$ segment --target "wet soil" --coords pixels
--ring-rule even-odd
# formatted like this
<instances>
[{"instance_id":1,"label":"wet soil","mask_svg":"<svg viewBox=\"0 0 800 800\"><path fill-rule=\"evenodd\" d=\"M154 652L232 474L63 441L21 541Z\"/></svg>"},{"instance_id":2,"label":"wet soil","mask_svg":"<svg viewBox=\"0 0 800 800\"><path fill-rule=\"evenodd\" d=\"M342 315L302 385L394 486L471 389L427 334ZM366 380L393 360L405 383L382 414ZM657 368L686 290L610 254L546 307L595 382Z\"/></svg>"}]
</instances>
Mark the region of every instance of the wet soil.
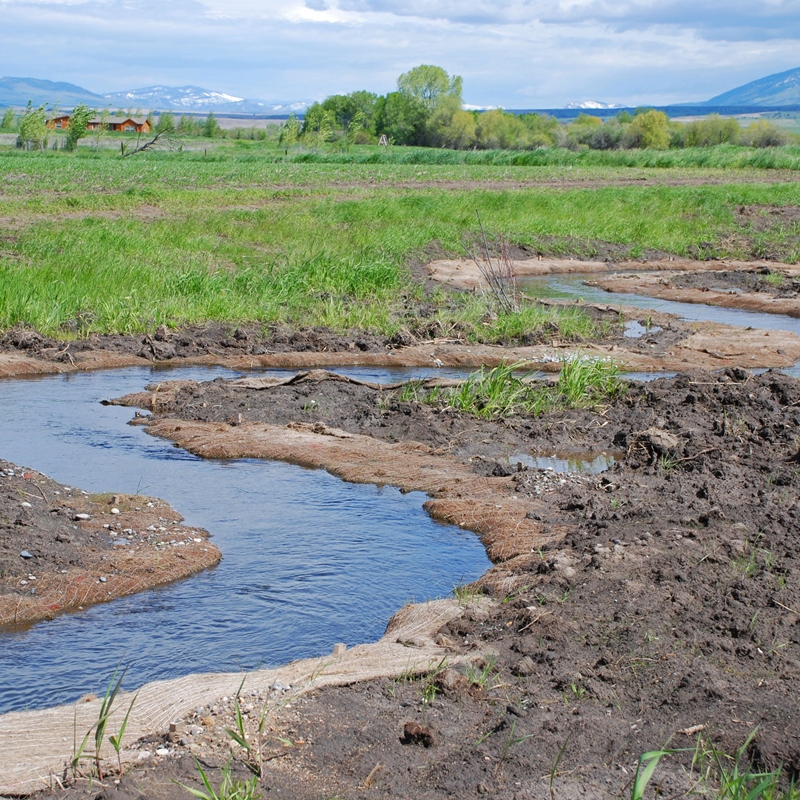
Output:
<instances>
[{"instance_id":1,"label":"wet soil","mask_svg":"<svg viewBox=\"0 0 800 800\"><path fill-rule=\"evenodd\" d=\"M143 496L115 495L91 495L77 488L63 486L37 472L0 460L0 626L15 626L53 617L57 613L82 608L186 577L217 563L221 556L204 531L179 524L183 518L163 501Z\"/></svg>"},{"instance_id":2,"label":"wet soil","mask_svg":"<svg viewBox=\"0 0 800 800\"><path fill-rule=\"evenodd\" d=\"M364 331L338 333L323 327L295 330L279 326L209 324L205 326L173 330L161 325L152 335L94 335L65 339L50 338L20 326L0 336L0 378L152 364L202 364L227 366L233 369L298 368L318 366L463 367L494 366L505 361L533 362L545 369L569 356L577 348L594 356L614 358L625 370L658 371L697 367L740 366L789 367L800 357L800 341L792 333L747 331L712 323L686 323L669 314L643 314L642 309L579 303L582 310L596 321L602 333L590 341L562 337L554 328L488 345L469 341L470 330L442 330L432 305L423 301L410 313L402 328L391 338ZM460 289L475 289L481 274L472 261L432 262L425 270L431 285L442 283ZM553 259L530 259L518 263L522 274L545 274L556 272L610 271L608 263ZM640 338L625 337L621 321L637 321L644 325L648 317L655 327ZM701 263L668 261L648 262L649 269L694 269ZM569 301L543 300L544 305L576 305ZM661 279L645 274L636 278L656 284ZM792 300L765 296L769 301L794 304ZM781 264L781 270L792 276L794 268ZM600 278L603 286L615 278ZM75 332L79 334L79 320L74 321ZM724 263L738 269L736 261Z\"/></svg>"},{"instance_id":3,"label":"wet soil","mask_svg":"<svg viewBox=\"0 0 800 800\"><path fill-rule=\"evenodd\" d=\"M27 354L49 362L70 363L79 354L97 351L140 357L149 361L163 361L207 355L239 356L244 355L261 355L268 352L324 352L381 351L387 344L387 339L364 332L343 336L323 327L295 330L278 326L264 327L253 324L236 326L211 323L203 326L190 327L175 331L161 325L152 335L122 334L91 335L85 338L57 339L46 337L33 330L22 328L13 329L0 338L0 350ZM70 332L76 334L80 332L80 320L74 320Z\"/></svg>"},{"instance_id":4,"label":"wet soil","mask_svg":"<svg viewBox=\"0 0 800 800\"><path fill-rule=\"evenodd\" d=\"M679 288L698 288L702 290L717 290L750 293L765 293L774 297L796 299L800 293L800 278L784 276L782 272L770 270L767 266L753 270L724 270L711 273L707 272L686 273L673 276L670 282Z\"/></svg>"},{"instance_id":5,"label":"wet soil","mask_svg":"<svg viewBox=\"0 0 800 800\"><path fill-rule=\"evenodd\" d=\"M474 587L497 601L473 608L439 632L454 656L483 650L472 666L435 670L422 680L378 680L291 699L271 716L264 790L266 797L452 797L549 798L552 772L556 797L625 797L639 754L664 745L693 748L699 737L731 753L757 728L746 755L756 768L773 769L782 763L786 779L800 776L800 500L800 381L771 371L755 377L738 369L719 373L695 372L631 387L623 398L604 408L488 422L398 399L371 387L329 380L255 390L220 382L181 386L167 411L172 417L230 419L244 412L277 423L311 414L346 429L447 447L449 455L478 472L505 472L508 444L528 450L616 451L617 462L604 474L564 477L516 466L505 490L535 504L543 525L564 526L567 534L535 551L499 563ZM160 743L163 755L96 797L184 797L168 780L175 775L187 782L197 771L184 753L197 753L214 777L231 752L225 728L233 713L230 700L197 710ZM682 796L699 777L686 774L687 754L662 761L652 782L667 796ZM261 698L245 698L252 719ZM66 796L85 796L88 790L77 787Z\"/></svg>"}]
</instances>

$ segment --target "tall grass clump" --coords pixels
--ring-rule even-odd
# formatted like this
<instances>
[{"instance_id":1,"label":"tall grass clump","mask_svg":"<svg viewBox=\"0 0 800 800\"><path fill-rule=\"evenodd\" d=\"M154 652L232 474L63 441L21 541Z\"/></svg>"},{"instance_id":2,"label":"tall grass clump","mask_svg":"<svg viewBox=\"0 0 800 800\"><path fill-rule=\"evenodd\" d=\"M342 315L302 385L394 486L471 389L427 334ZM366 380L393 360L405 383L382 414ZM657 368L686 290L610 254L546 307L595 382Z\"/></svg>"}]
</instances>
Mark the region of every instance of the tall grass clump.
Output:
<instances>
[{"instance_id":1,"label":"tall grass clump","mask_svg":"<svg viewBox=\"0 0 800 800\"><path fill-rule=\"evenodd\" d=\"M495 419L521 414L536 416L549 411L599 406L623 394L627 385L619 376L619 366L611 360L590 358L578 355L564 361L559 379L554 385L535 381L530 372L523 373L523 363L503 364L491 369L481 368L456 387L443 390L437 387L428 390L419 382L407 384L396 397L401 401L416 401L438 406L451 408L486 419Z\"/></svg>"},{"instance_id":2,"label":"tall grass clump","mask_svg":"<svg viewBox=\"0 0 800 800\"><path fill-rule=\"evenodd\" d=\"M568 407L589 406L622 395L626 385L620 378L619 366L614 360L593 358L577 355L563 362L556 386L557 391Z\"/></svg>"}]
</instances>

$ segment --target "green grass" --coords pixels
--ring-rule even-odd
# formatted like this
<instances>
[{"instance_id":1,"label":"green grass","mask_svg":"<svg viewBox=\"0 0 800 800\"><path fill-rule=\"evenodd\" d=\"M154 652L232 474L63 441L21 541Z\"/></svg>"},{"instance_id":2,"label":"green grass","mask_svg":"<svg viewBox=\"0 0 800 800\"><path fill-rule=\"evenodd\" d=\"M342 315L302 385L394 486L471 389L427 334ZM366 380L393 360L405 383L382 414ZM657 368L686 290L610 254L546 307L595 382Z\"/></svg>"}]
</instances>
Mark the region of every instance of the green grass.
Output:
<instances>
[{"instance_id":1,"label":"green grass","mask_svg":"<svg viewBox=\"0 0 800 800\"><path fill-rule=\"evenodd\" d=\"M726 753L701 733L693 748L671 749L661 749L645 753L639 758L630 793L631 800L642 800L646 795L648 786L654 778L659 763L662 759L681 754L691 754L691 764L686 773L692 787L688 794L723 800L800 800L800 790L794 780L786 781L780 768L770 771L758 770L750 762L747 752L758 731L753 731L733 754ZM656 787L655 796L659 796L660 792Z\"/></svg>"},{"instance_id":2,"label":"green grass","mask_svg":"<svg viewBox=\"0 0 800 800\"><path fill-rule=\"evenodd\" d=\"M613 361L576 356L564 362L557 382L553 385L530 381L527 377L518 375L523 364L506 364L490 369L482 369L472 374L456 388L441 388L425 389L422 382L409 382L396 394L400 402L416 401L441 407L449 407L486 419L494 419L520 414L537 416L548 411L571 408L596 407L624 393L627 384L619 378L619 367Z\"/></svg>"},{"instance_id":3,"label":"green grass","mask_svg":"<svg viewBox=\"0 0 800 800\"><path fill-rule=\"evenodd\" d=\"M555 254L596 252L598 241L626 247L634 257L650 249L687 256L704 241L713 244L709 254L745 257L735 211L741 205L800 205L800 183L710 185L604 185L610 181L657 174L691 180L732 175L721 171L599 164L526 166L491 163L486 153L456 153L466 162L423 165L400 162L397 147L378 164L343 163L358 153L343 154L335 164L275 162L273 150L236 147L210 154L152 153L124 160L106 153L40 154L0 151L0 330L22 323L50 334L145 331L163 323L174 326L213 321L328 325L334 329L364 328L390 335L407 324L406 305L420 293L409 277L408 263L427 260L429 252L463 256L463 241L476 242L478 210L488 232L537 251ZM465 325L462 335L487 341L518 339L531 330L546 334L547 312L533 305L518 316L484 321L485 308L473 298L435 300L435 320L442 332ZM800 260L797 225L757 234L760 248L782 248L786 261ZM582 311L559 315L557 333L569 339L586 339L598 333ZM587 189L545 185L566 178L587 181ZM408 151L407 159L439 158L438 151ZM738 181L757 173L735 173Z\"/></svg>"}]
</instances>

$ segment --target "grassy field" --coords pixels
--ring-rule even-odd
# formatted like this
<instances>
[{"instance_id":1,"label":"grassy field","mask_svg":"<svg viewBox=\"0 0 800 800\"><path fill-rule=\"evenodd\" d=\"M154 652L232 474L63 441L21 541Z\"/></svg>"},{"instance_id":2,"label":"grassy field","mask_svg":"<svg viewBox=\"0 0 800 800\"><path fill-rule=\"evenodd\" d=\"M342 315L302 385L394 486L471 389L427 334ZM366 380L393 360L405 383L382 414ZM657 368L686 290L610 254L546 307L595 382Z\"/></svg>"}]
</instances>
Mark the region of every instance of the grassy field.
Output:
<instances>
[{"instance_id":1,"label":"grassy field","mask_svg":"<svg viewBox=\"0 0 800 800\"><path fill-rule=\"evenodd\" d=\"M770 182L771 170L702 168L685 161L668 168L652 166L641 152L628 167L621 159L634 151L610 153L617 162L515 167L490 153L454 153L468 163L420 163L421 158L451 157L446 151L390 151L382 164L356 163L360 153L308 157L277 161L274 149L228 147L206 157L199 153L149 153L123 159L109 153L41 154L0 151L0 329L23 323L47 333L138 332L163 323L175 326L212 321L327 325L335 329L360 328L390 334L409 324L408 299L421 299L421 290L410 278L409 266L433 255L463 256L463 243L477 240L476 211L491 234L545 253L591 255L607 245L627 249L633 257L650 250L686 256L701 250L709 256L775 254L790 262L800 259L797 224L748 232L735 216L739 206L800 206L800 184L783 179ZM441 294L427 304L442 333L452 329L490 342L519 334L520 320L488 319L486 305L471 296L454 300ZM562 321L579 338L592 335L592 324L574 318ZM710 163L724 162L731 152L749 150L722 147L706 149ZM545 329L554 320L529 312L522 325ZM800 161L799 149L779 148L776 160ZM557 152L568 159L607 154ZM660 154L685 158L690 150ZM397 162L398 154L410 158L416 163Z\"/></svg>"}]
</instances>

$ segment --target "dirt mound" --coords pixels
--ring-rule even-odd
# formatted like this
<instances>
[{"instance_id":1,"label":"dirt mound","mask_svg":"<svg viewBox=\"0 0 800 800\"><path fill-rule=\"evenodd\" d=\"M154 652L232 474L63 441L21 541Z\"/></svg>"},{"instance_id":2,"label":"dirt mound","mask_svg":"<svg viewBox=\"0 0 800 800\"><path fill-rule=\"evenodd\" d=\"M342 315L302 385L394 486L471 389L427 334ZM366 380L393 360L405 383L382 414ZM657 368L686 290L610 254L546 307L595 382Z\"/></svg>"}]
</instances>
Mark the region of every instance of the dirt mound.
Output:
<instances>
[{"instance_id":1,"label":"dirt mound","mask_svg":"<svg viewBox=\"0 0 800 800\"><path fill-rule=\"evenodd\" d=\"M709 290L724 291L731 293L761 293L780 298L790 298L797 299L800 292L800 281L796 278L779 271L766 268L760 268L749 270L723 271L711 273L705 272L670 274L669 281L676 286L682 288L697 288L705 291Z\"/></svg>"},{"instance_id":2,"label":"dirt mound","mask_svg":"<svg viewBox=\"0 0 800 800\"><path fill-rule=\"evenodd\" d=\"M524 277L554 274L574 274L624 272L628 271L643 272L683 271L687 272L704 271L754 269L764 268L792 273L798 271L798 266L765 261L744 262L733 260L706 261L686 259L675 257L667 257L659 259L635 260L618 259L610 260L595 260L540 258L513 259L513 268L517 277ZM484 280L480 269L474 261L462 258L434 260L427 265L426 270L430 279L442 284L461 289L473 289L484 285Z\"/></svg>"},{"instance_id":3,"label":"dirt mound","mask_svg":"<svg viewBox=\"0 0 800 800\"><path fill-rule=\"evenodd\" d=\"M182 517L163 501L139 495L91 496L75 488L61 486L40 474L0 460L0 626L27 624L67 611L110 600L183 578L217 564L222 554L210 541L205 531L181 525Z\"/></svg>"}]
</instances>

